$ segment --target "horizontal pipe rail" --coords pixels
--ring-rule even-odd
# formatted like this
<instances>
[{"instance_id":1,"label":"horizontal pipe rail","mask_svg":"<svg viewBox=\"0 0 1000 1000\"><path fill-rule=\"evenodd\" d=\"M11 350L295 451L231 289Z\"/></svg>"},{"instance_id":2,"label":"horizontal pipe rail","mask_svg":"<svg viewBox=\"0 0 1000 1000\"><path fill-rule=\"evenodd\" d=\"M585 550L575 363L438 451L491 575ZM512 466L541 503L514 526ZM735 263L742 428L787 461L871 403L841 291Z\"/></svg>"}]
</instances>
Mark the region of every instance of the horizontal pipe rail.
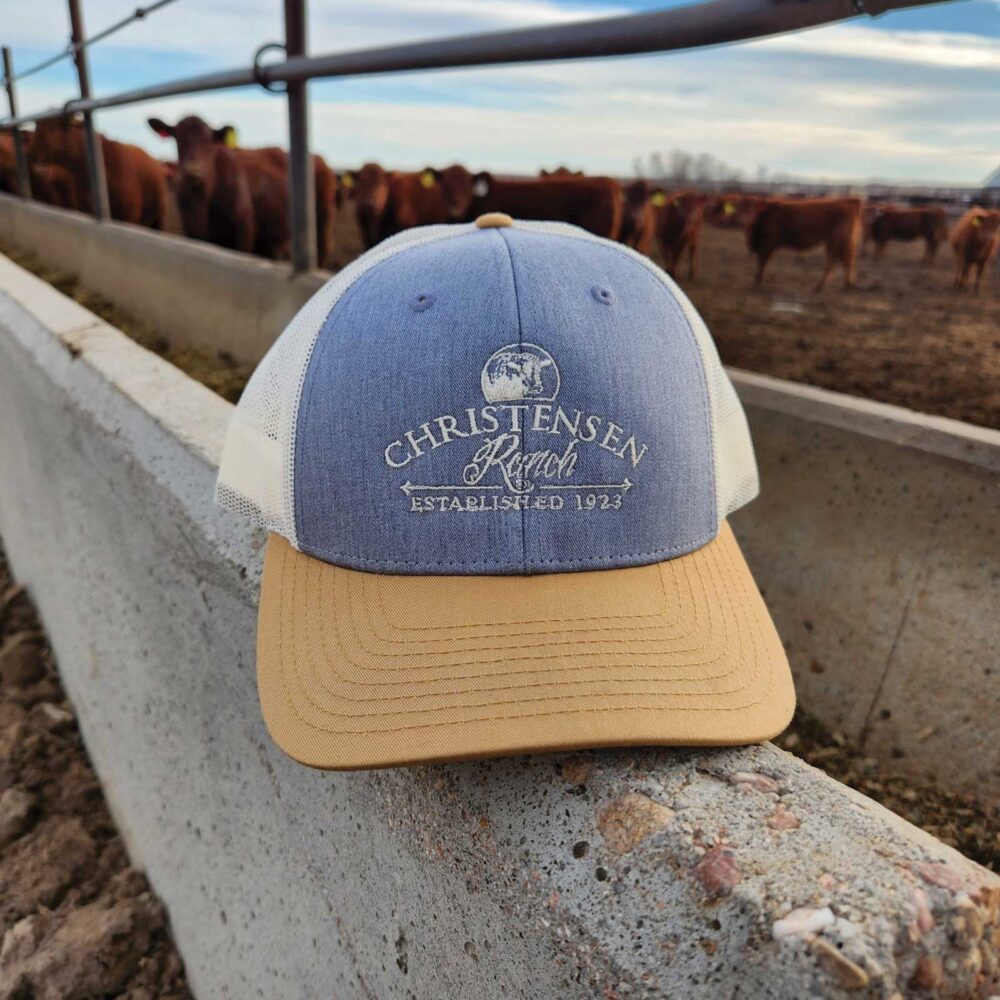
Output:
<instances>
[{"instance_id":1,"label":"horizontal pipe rail","mask_svg":"<svg viewBox=\"0 0 1000 1000\"><path fill-rule=\"evenodd\" d=\"M499 32L494 32L309 57L290 58L270 64L228 70L137 89L102 98L69 101L65 106L0 121L0 127L17 126L78 111L83 112L130 105L170 97L260 84L435 69L616 56L694 48L727 43L812 27L862 15L877 16L890 10L927 5L941 0L708 0L702 3L642 14Z\"/></svg>"}]
</instances>

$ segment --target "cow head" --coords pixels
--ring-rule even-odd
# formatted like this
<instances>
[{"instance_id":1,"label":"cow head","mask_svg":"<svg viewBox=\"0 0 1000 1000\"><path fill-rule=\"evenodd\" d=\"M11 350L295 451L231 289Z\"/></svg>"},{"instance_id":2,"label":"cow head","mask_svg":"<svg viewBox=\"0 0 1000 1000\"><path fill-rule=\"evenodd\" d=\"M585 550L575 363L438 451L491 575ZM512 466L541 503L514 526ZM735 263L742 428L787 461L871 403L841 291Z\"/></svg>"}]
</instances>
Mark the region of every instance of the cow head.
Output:
<instances>
[{"instance_id":1,"label":"cow head","mask_svg":"<svg viewBox=\"0 0 1000 1000\"><path fill-rule=\"evenodd\" d=\"M473 178L470 172L463 166L456 164L436 172L445 208L449 218L454 221L460 221L468 219L473 198Z\"/></svg>"},{"instance_id":2,"label":"cow head","mask_svg":"<svg viewBox=\"0 0 1000 1000\"><path fill-rule=\"evenodd\" d=\"M187 116L174 125L170 125L157 118L147 119L151 129L163 138L173 138L177 145L177 176L179 185L192 194L210 191L214 186L216 178L216 158L219 145L231 147L235 144L235 129L229 124L215 130L198 116Z\"/></svg>"},{"instance_id":3,"label":"cow head","mask_svg":"<svg viewBox=\"0 0 1000 1000\"><path fill-rule=\"evenodd\" d=\"M388 196L390 176L378 163L368 162L352 175L353 183L349 189L349 196L353 198L359 211L364 211L380 218L385 210Z\"/></svg>"}]
</instances>

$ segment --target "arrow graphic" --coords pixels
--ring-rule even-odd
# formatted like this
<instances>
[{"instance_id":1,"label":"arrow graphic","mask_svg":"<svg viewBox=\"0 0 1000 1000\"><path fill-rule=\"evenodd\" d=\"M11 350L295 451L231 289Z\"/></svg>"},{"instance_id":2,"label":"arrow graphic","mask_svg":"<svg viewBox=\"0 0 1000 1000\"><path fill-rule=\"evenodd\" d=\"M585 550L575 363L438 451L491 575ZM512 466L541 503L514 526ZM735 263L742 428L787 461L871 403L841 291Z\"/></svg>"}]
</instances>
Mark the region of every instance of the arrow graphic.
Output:
<instances>
[{"instance_id":1,"label":"arrow graphic","mask_svg":"<svg viewBox=\"0 0 1000 1000\"><path fill-rule=\"evenodd\" d=\"M540 484L540 489L551 490L613 490L626 493L634 484L626 477L622 483L618 484L574 484L556 485Z\"/></svg>"},{"instance_id":2,"label":"arrow graphic","mask_svg":"<svg viewBox=\"0 0 1000 1000\"><path fill-rule=\"evenodd\" d=\"M408 496L417 491L468 491L499 490L503 488L499 485L481 485L477 486L459 485L444 485L414 484L408 480L399 488Z\"/></svg>"}]
</instances>

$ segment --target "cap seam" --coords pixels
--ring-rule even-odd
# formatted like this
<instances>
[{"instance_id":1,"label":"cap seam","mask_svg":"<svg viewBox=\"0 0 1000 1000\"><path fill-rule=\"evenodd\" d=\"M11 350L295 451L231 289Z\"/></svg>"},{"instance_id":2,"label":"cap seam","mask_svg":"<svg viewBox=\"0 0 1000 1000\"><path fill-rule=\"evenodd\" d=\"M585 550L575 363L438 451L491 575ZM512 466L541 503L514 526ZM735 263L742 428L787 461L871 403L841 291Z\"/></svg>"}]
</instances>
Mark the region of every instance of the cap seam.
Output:
<instances>
[{"instance_id":1,"label":"cap seam","mask_svg":"<svg viewBox=\"0 0 1000 1000\"><path fill-rule=\"evenodd\" d=\"M511 272L517 321L518 348L519 352L523 352L524 341L520 303L516 273L510 246L504 233L501 229L495 227L494 231L500 239L505 249ZM527 551L526 518L526 509L522 506L520 510L521 534L521 553L522 573L527 576L527 566L528 562ZM522 470L524 466L525 448L525 432L523 428L519 434L519 447Z\"/></svg>"}]
</instances>

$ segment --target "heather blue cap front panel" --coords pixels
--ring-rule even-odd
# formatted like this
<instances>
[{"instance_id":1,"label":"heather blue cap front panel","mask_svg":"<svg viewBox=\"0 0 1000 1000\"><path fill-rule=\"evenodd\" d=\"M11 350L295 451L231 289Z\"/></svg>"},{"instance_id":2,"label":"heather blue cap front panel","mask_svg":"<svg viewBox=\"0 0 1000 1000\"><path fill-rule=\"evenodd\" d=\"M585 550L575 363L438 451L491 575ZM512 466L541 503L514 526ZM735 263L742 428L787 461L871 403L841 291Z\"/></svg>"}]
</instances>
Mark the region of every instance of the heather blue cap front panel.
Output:
<instances>
[{"instance_id":1,"label":"heather blue cap front panel","mask_svg":"<svg viewBox=\"0 0 1000 1000\"><path fill-rule=\"evenodd\" d=\"M303 552L339 565L393 573L536 573L645 564L696 549L716 534L711 432L704 373L692 332L672 294L646 267L612 245L515 228L485 229L404 250L365 273L335 305L317 341L306 375L296 429L295 494L297 539Z\"/></svg>"}]
</instances>

